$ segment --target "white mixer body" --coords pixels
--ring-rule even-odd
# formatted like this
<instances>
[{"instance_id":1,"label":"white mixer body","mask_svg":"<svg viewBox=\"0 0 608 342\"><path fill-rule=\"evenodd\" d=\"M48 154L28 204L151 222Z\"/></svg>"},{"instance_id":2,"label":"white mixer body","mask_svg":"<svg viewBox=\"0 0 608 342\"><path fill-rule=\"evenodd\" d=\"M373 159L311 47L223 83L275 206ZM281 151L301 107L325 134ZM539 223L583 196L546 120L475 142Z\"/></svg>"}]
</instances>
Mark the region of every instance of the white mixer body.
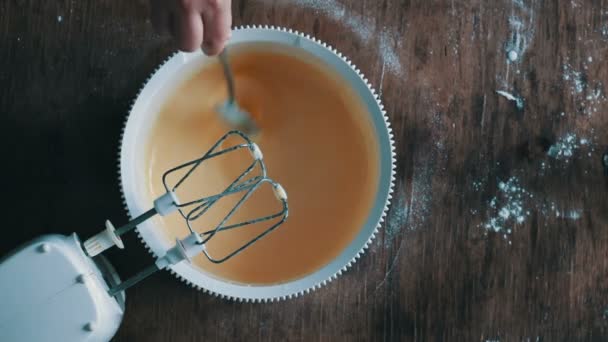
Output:
<instances>
[{"instance_id":1,"label":"white mixer body","mask_svg":"<svg viewBox=\"0 0 608 342\"><path fill-rule=\"evenodd\" d=\"M76 235L71 236L47 235L32 241L12 252L0 262L0 341L7 342L18 341L22 342L33 341L109 341L120 325L124 311L124 292L116 298L108 295L108 289L120 280L109 263L102 258L92 259L86 256Z\"/></svg>"}]
</instances>

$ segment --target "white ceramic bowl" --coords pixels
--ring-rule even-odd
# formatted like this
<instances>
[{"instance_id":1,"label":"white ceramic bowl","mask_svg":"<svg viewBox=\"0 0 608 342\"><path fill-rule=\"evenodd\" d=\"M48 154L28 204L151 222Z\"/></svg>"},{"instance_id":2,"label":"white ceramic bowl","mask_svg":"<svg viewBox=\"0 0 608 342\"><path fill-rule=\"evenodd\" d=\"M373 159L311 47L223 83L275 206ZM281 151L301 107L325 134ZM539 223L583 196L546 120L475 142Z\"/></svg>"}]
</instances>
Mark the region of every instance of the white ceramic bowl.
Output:
<instances>
[{"instance_id":1,"label":"white ceramic bowl","mask_svg":"<svg viewBox=\"0 0 608 342\"><path fill-rule=\"evenodd\" d=\"M286 283L273 285L253 286L234 283L216 278L185 262L172 266L171 271L184 281L196 287L220 296L238 300L251 301L265 301L289 298L319 288L338 276L349 267L361 255L373 238L384 218L391 198L395 168L395 159L393 138L388 119L376 94L368 82L348 60L328 46L306 35L286 29L271 27L242 27L234 30L229 45L245 42L261 42L297 46L302 54L312 54L335 70L346 80L365 103L378 141L380 161L379 181L374 203L366 222L354 239L341 253L337 258L315 272L297 280ZM197 51L196 53L176 53L154 73L144 86L133 105L124 129L120 153L120 174L125 204L130 215L134 217L149 209L152 204L147 196L145 174L145 148L148 135L163 104L179 85L203 65L208 57ZM138 227L139 235L155 256L163 255L172 245L163 232L149 220Z\"/></svg>"}]
</instances>

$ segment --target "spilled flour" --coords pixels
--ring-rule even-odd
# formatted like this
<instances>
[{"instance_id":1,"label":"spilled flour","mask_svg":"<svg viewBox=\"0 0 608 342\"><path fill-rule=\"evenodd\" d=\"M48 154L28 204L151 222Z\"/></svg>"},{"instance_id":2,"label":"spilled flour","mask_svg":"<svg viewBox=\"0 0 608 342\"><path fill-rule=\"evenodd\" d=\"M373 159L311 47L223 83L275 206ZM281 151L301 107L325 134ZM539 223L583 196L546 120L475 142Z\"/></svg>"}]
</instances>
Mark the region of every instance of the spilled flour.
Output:
<instances>
[{"instance_id":1,"label":"spilled flour","mask_svg":"<svg viewBox=\"0 0 608 342\"><path fill-rule=\"evenodd\" d=\"M415 166L415 172L412 180L410 197L411 197L410 211L411 221L410 229L415 229L425 222L430 213L430 207L432 200L432 194L431 183L434 171L433 167L429 162L425 164L417 163Z\"/></svg>"},{"instance_id":2,"label":"spilled flour","mask_svg":"<svg viewBox=\"0 0 608 342\"><path fill-rule=\"evenodd\" d=\"M581 211L579 210L570 210L566 212L562 212L556 211L556 217L564 218L573 220L577 220L581 218Z\"/></svg>"},{"instance_id":3,"label":"spilled flour","mask_svg":"<svg viewBox=\"0 0 608 342\"><path fill-rule=\"evenodd\" d=\"M398 74L402 74L402 69L400 60L393 45L394 45L395 40L390 32L385 29L380 35L379 46L380 52L382 56L384 65L385 65L392 71ZM397 47L400 48L402 47L402 41L397 41Z\"/></svg>"},{"instance_id":4,"label":"spilled flour","mask_svg":"<svg viewBox=\"0 0 608 342\"><path fill-rule=\"evenodd\" d=\"M563 138L559 139L556 143L549 147L547 154L550 157L559 160L563 160L567 162L572 158L575 152L581 148L590 146L590 141L586 138L578 138L576 134L572 133L567 133Z\"/></svg>"},{"instance_id":5,"label":"spilled flour","mask_svg":"<svg viewBox=\"0 0 608 342\"><path fill-rule=\"evenodd\" d=\"M445 150L445 137L437 134L427 141L429 142L422 148L415 150L413 161L413 172L410 184L401 184L397 183L397 188L386 225L385 232L386 240L390 242L404 229L412 231L422 227L430 216L433 199L433 190L432 185L433 177L446 169L440 168L447 163L447 154ZM433 127L432 132L440 132L440 127L443 123L443 115L437 111L433 116L429 124Z\"/></svg>"},{"instance_id":6,"label":"spilled flour","mask_svg":"<svg viewBox=\"0 0 608 342\"><path fill-rule=\"evenodd\" d=\"M563 219L571 220L575 221L580 219L582 216L582 210L580 209L565 208L561 209L553 201L548 203L544 203L538 207L539 213L546 217L553 217Z\"/></svg>"},{"instance_id":7,"label":"spilled flour","mask_svg":"<svg viewBox=\"0 0 608 342\"><path fill-rule=\"evenodd\" d=\"M560 207L554 202L544 196L540 196L526 189L521 183L518 177L512 175L508 180L499 182L494 196L487 203L488 218L479 225L486 230L501 234L505 240L512 234L518 225L523 225L533 213L545 218L554 218L575 221L581 219L583 213L581 209ZM595 150L592 139L579 136L575 133L566 133L547 149L547 157L560 162L566 163L585 154L590 157ZM540 161L540 169L538 175L543 176L551 164L556 166L561 164L544 159ZM472 184L472 189L477 192L481 192L484 187L484 182L475 180ZM476 210L470 214L478 214Z\"/></svg>"},{"instance_id":8,"label":"spilled flour","mask_svg":"<svg viewBox=\"0 0 608 342\"><path fill-rule=\"evenodd\" d=\"M445 135L438 134L443 126L445 114L436 111L431 119L429 123L431 128L431 136L427 146L417 150L414 160L414 172L412 176L410 199L410 214L409 229L416 229L426 222L431 213L431 208L433 200L433 186L432 181L435 176L444 172L447 159ZM428 94L430 95L425 101L431 102L433 98L432 94Z\"/></svg>"},{"instance_id":9,"label":"spilled flour","mask_svg":"<svg viewBox=\"0 0 608 342\"><path fill-rule=\"evenodd\" d=\"M488 205L490 213L486 221L479 225L486 230L501 234L505 240L513 233L517 226L524 224L534 211L546 218L552 217L569 220L579 220L582 216L582 212L580 209L566 208L560 208L554 202L543 199L533 193L522 186L518 177L512 176L506 181L499 182L497 188L496 195L488 201ZM473 186L475 189L478 182L474 182ZM473 215L477 212L471 212Z\"/></svg>"},{"instance_id":10,"label":"spilled flour","mask_svg":"<svg viewBox=\"0 0 608 342\"><path fill-rule=\"evenodd\" d=\"M583 76L582 72L576 70L569 64L564 64L562 68L563 68L563 77L562 75L563 80L571 84L572 88L572 94L580 94L584 91L585 87L585 81L583 80Z\"/></svg>"},{"instance_id":11,"label":"spilled flour","mask_svg":"<svg viewBox=\"0 0 608 342\"><path fill-rule=\"evenodd\" d=\"M272 3L284 6L294 5L315 10L334 21L342 24L358 36L360 40L368 45L375 43L383 62L390 71L398 75L403 75L403 68L396 49L400 47L401 43L395 34L385 28L379 29L370 18L366 18L351 12L347 16L347 11L345 7L337 1L333 0L280 0ZM376 35L380 36L376 43ZM268 2L271 0L258 0Z\"/></svg>"},{"instance_id":12,"label":"spilled flour","mask_svg":"<svg viewBox=\"0 0 608 342\"><path fill-rule=\"evenodd\" d=\"M578 110L587 116L591 116L601 111L603 106L608 102L605 92L602 80L598 80L590 79L588 72L589 68L593 66L594 61L592 57L589 57L582 62L582 69L578 70L569 63L565 63L562 67L562 79L569 87L569 93L575 100Z\"/></svg>"},{"instance_id":13,"label":"spilled flour","mask_svg":"<svg viewBox=\"0 0 608 342\"><path fill-rule=\"evenodd\" d=\"M608 23L606 23L599 29L599 33L603 39L603 40L608 41Z\"/></svg>"},{"instance_id":14,"label":"spilled flour","mask_svg":"<svg viewBox=\"0 0 608 342\"><path fill-rule=\"evenodd\" d=\"M525 208L525 204L528 199L534 197L530 193L519 184L519 180L515 177L512 177L505 182L499 182L497 195L490 200L489 205L490 209L493 213L490 217L488 221L483 224L483 228L497 232L504 233L506 238L507 234L511 234L513 225L522 224L530 214L529 210Z\"/></svg>"},{"instance_id":15,"label":"spilled flour","mask_svg":"<svg viewBox=\"0 0 608 342\"><path fill-rule=\"evenodd\" d=\"M392 242L406 224L408 217L409 213L409 209L405 199L405 193L402 186L399 186L394 198L394 202L391 204L390 211L387 217L384 231L385 237L385 246L389 247L391 242Z\"/></svg>"}]
</instances>

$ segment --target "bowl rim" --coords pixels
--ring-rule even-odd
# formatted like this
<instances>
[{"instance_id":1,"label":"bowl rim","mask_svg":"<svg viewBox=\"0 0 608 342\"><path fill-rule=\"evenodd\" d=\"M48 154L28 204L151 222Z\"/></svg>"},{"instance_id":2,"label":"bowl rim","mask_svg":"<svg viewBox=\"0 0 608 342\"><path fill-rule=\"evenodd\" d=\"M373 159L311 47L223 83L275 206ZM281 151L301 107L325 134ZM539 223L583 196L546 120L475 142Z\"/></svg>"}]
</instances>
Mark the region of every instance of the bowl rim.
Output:
<instances>
[{"instance_id":1,"label":"bowl rim","mask_svg":"<svg viewBox=\"0 0 608 342\"><path fill-rule=\"evenodd\" d=\"M234 29L228 46L239 43L264 42L295 46L315 56L332 68L351 85L354 91L361 97L374 126L374 132L378 141L380 166L378 187L371 210L365 223L353 240L336 258L313 273L286 283L269 285L249 285L230 282L202 272L194 265L184 262L171 266L170 271L178 278L194 287L220 297L241 301L265 302L292 298L315 290L335 279L350 267L365 251L374 238L388 211L394 186L396 158L393 135L389 120L379 97L362 73L348 59L328 45L308 35L289 29L271 26L245 26ZM140 153L141 145L137 137L150 128L154 120L145 120L150 114L149 108L158 108L164 101L163 94L172 94L171 90L179 85L191 74L187 71L197 68L209 58L199 51L191 53L178 52L161 64L146 82L135 99L123 128L119 153L119 171L121 190L125 207L131 218L145 212L151 205L145 195L137 175L141 173L143 153ZM141 240L151 253L157 257L172 247L169 241L155 232L153 220L149 220L138 226L137 231Z\"/></svg>"}]
</instances>

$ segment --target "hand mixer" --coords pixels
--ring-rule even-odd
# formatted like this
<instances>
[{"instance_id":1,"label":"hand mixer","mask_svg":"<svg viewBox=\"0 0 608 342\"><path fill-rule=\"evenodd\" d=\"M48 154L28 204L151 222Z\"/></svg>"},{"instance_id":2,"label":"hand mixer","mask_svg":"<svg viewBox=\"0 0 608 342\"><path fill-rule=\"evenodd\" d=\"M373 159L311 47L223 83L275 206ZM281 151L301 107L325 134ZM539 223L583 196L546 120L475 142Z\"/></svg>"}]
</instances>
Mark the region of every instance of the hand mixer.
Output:
<instances>
[{"instance_id":1,"label":"hand mixer","mask_svg":"<svg viewBox=\"0 0 608 342\"><path fill-rule=\"evenodd\" d=\"M222 137L201 157L168 170L164 173L162 180L166 193L155 200L152 208L117 229L107 220L105 230L82 243L75 233L69 236L55 235L42 236L22 246L0 261L0 341L108 341L120 325L124 311L125 290L152 274L177 263L190 262L192 257L201 253L214 263L221 263L235 256L283 224L288 217L288 205L286 192L281 186L268 177L262 154L258 146L240 131L231 131ZM180 239L151 265L122 283L112 266L100 253L114 246L125 248L120 236L132 230L139 224L156 215L164 216L179 212L191 232L184 238ZM248 151L253 161L231 183L218 193L181 202L177 192L188 184L188 179L201 170L201 165L221 156L238 151ZM235 223L229 223L232 217L253 194L265 184L271 186L281 209L276 213ZM266 229L226 255L212 255L206 247L209 241L223 232L249 226L259 223ZM220 201L229 196L237 196L237 202L214 228L198 233L192 225ZM229 139L240 141L233 145L227 143ZM175 184L169 181L177 177Z\"/></svg>"}]
</instances>

